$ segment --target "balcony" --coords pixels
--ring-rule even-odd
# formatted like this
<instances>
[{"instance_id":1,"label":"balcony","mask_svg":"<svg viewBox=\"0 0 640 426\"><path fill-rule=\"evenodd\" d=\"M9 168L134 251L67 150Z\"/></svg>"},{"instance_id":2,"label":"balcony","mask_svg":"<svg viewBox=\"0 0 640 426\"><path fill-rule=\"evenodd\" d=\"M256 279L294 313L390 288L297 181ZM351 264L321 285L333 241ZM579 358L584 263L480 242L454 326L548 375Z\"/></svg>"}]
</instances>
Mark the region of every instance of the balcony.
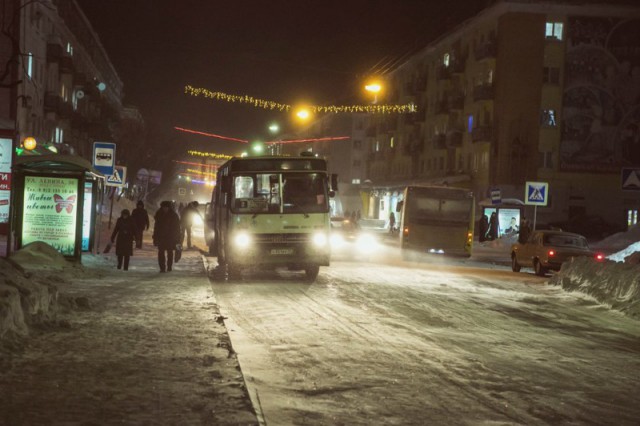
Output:
<instances>
[{"instance_id":1,"label":"balcony","mask_svg":"<svg viewBox=\"0 0 640 426\"><path fill-rule=\"evenodd\" d=\"M60 58L59 67L59 69L61 73L72 74L74 70L74 67L73 58L70 56L65 55Z\"/></svg>"},{"instance_id":2,"label":"balcony","mask_svg":"<svg viewBox=\"0 0 640 426\"><path fill-rule=\"evenodd\" d=\"M474 52L474 56L477 61L480 61L486 59L491 59L496 57L497 51L497 45L494 40L490 40L485 42L477 47Z\"/></svg>"},{"instance_id":3,"label":"balcony","mask_svg":"<svg viewBox=\"0 0 640 426\"><path fill-rule=\"evenodd\" d=\"M48 64L49 63L58 63L63 55L63 48L61 44L55 43L47 43L46 54Z\"/></svg>"},{"instance_id":4,"label":"balcony","mask_svg":"<svg viewBox=\"0 0 640 426\"><path fill-rule=\"evenodd\" d=\"M449 104L447 100L443 99L444 100L437 101L435 105L435 114L438 115L448 115L449 111Z\"/></svg>"},{"instance_id":5,"label":"balcony","mask_svg":"<svg viewBox=\"0 0 640 426\"><path fill-rule=\"evenodd\" d=\"M474 128L472 132L472 143L483 142L491 142L492 138L492 126L479 126L481 127Z\"/></svg>"},{"instance_id":6,"label":"balcony","mask_svg":"<svg viewBox=\"0 0 640 426\"><path fill-rule=\"evenodd\" d=\"M451 72L449 68L442 65L436 69L436 80L438 81L442 81L449 80L451 77Z\"/></svg>"},{"instance_id":7,"label":"balcony","mask_svg":"<svg viewBox=\"0 0 640 426\"><path fill-rule=\"evenodd\" d=\"M447 147L447 139L445 134L435 134L433 138L433 145L435 149L446 149Z\"/></svg>"},{"instance_id":8,"label":"balcony","mask_svg":"<svg viewBox=\"0 0 640 426\"><path fill-rule=\"evenodd\" d=\"M60 105L62 101L61 97L57 94L52 92L46 92L44 99L44 112L58 112Z\"/></svg>"},{"instance_id":9,"label":"balcony","mask_svg":"<svg viewBox=\"0 0 640 426\"><path fill-rule=\"evenodd\" d=\"M455 148L462 147L463 141L463 132L460 130L453 130L449 132L448 132L447 136L446 145L447 148Z\"/></svg>"},{"instance_id":10,"label":"balcony","mask_svg":"<svg viewBox=\"0 0 640 426\"><path fill-rule=\"evenodd\" d=\"M494 89L492 84L482 84L484 85L475 86L473 90L473 97L474 101L478 101L493 100L494 98Z\"/></svg>"},{"instance_id":11,"label":"balcony","mask_svg":"<svg viewBox=\"0 0 640 426\"><path fill-rule=\"evenodd\" d=\"M455 110L459 111L464 109L465 98L463 93L461 92L457 92L457 91L449 94L448 98L448 102L450 110Z\"/></svg>"},{"instance_id":12,"label":"balcony","mask_svg":"<svg viewBox=\"0 0 640 426\"><path fill-rule=\"evenodd\" d=\"M452 60L449 67L452 74L462 74L465 72L466 66L466 59L456 59Z\"/></svg>"}]
</instances>

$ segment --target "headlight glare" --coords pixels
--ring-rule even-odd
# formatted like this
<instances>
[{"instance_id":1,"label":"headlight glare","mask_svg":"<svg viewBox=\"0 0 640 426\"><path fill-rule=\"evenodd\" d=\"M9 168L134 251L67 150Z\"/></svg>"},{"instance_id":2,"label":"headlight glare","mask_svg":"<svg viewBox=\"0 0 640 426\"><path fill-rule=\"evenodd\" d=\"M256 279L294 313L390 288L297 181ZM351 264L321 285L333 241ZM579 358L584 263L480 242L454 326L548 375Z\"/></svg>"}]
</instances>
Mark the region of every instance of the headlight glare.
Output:
<instances>
[{"instance_id":1,"label":"headlight glare","mask_svg":"<svg viewBox=\"0 0 640 426\"><path fill-rule=\"evenodd\" d=\"M327 238L326 234L322 233L317 233L313 235L313 240L312 238L313 244L317 247L324 247L327 243Z\"/></svg>"},{"instance_id":2,"label":"headlight glare","mask_svg":"<svg viewBox=\"0 0 640 426\"><path fill-rule=\"evenodd\" d=\"M251 239L248 233L244 232L240 232L242 233L237 233L234 237L234 245L239 248L246 248L250 245Z\"/></svg>"}]
</instances>

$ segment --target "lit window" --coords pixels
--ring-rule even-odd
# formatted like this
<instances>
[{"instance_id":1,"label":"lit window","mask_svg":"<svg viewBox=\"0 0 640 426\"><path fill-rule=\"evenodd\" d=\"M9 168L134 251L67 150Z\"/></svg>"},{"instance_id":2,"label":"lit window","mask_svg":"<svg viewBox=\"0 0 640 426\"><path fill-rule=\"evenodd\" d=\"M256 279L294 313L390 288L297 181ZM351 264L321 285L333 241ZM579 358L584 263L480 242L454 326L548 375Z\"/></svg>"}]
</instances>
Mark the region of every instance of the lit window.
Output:
<instances>
[{"instance_id":1,"label":"lit window","mask_svg":"<svg viewBox=\"0 0 640 426\"><path fill-rule=\"evenodd\" d=\"M562 40L563 34L563 22L546 22L546 30L545 34L548 39Z\"/></svg>"},{"instance_id":2,"label":"lit window","mask_svg":"<svg viewBox=\"0 0 640 426\"><path fill-rule=\"evenodd\" d=\"M390 148L394 148L394 137L391 137L390 140Z\"/></svg>"},{"instance_id":3,"label":"lit window","mask_svg":"<svg viewBox=\"0 0 640 426\"><path fill-rule=\"evenodd\" d=\"M468 133L472 133L473 129L474 120L473 115L469 115L468 118Z\"/></svg>"},{"instance_id":4,"label":"lit window","mask_svg":"<svg viewBox=\"0 0 640 426\"><path fill-rule=\"evenodd\" d=\"M380 150L380 145L379 141L376 141L375 144L375 152L379 152Z\"/></svg>"},{"instance_id":5,"label":"lit window","mask_svg":"<svg viewBox=\"0 0 640 426\"><path fill-rule=\"evenodd\" d=\"M30 51L27 56L27 74L30 80L33 76L33 55Z\"/></svg>"},{"instance_id":6,"label":"lit window","mask_svg":"<svg viewBox=\"0 0 640 426\"><path fill-rule=\"evenodd\" d=\"M627 219L628 227L634 226L634 225L638 224L639 210L637 209L629 209L627 212Z\"/></svg>"},{"instance_id":7,"label":"lit window","mask_svg":"<svg viewBox=\"0 0 640 426\"><path fill-rule=\"evenodd\" d=\"M543 110L541 114L541 122L542 126L557 127L556 114L555 110Z\"/></svg>"},{"instance_id":8,"label":"lit window","mask_svg":"<svg viewBox=\"0 0 640 426\"><path fill-rule=\"evenodd\" d=\"M55 129L54 138L54 142L57 143L63 143L63 139L64 135L63 129L59 127L56 127Z\"/></svg>"},{"instance_id":9,"label":"lit window","mask_svg":"<svg viewBox=\"0 0 640 426\"><path fill-rule=\"evenodd\" d=\"M69 41L67 44L66 50L68 54L69 53L70 56L73 56L73 47Z\"/></svg>"},{"instance_id":10,"label":"lit window","mask_svg":"<svg viewBox=\"0 0 640 426\"><path fill-rule=\"evenodd\" d=\"M352 184L360 184L360 179L352 179Z\"/></svg>"},{"instance_id":11,"label":"lit window","mask_svg":"<svg viewBox=\"0 0 640 426\"><path fill-rule=\"evenodd\" d=\"M448 67L450 63L450 55L449 53L445 53L443 57L443 65L446 67Z\"/></svg>"}]
</instances>

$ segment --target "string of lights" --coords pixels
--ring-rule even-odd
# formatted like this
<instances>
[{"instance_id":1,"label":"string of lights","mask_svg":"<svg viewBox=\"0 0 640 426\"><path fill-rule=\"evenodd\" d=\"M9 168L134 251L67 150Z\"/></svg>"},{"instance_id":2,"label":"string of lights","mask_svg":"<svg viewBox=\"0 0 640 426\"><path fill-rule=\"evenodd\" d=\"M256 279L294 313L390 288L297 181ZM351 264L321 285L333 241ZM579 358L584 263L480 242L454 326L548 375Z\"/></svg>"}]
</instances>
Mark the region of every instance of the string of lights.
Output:
<instances>
[{"instance_id":1,"label":"string of lights","mask_svg":"<svg viewBox=\"0 0 640 426\"><path fill-rule=\"evenodd\" d=\"M257 108L287 112L291 111L293 107L289 105L245 95L232 95L221 92L213 92L203 88L196 88L187 84L184 93L196 97L201 96L210 99L220 101L225 101L231 103L242 103L251 105ZM412 103L402 105L339 105L317 106L309 106L308 109L313 113L365 113L376 114L405 113L413 113L417 112L417 106Z\"/></svg>"},{"instance_id":2,"label":"string of lights","mask_svg":"<svg viewBox=\"0 0 640 426\"><path fill-rule=\"evenodd\" d=\"M229 159L233 158L233 156L225 154L221 154L210 152L204 152L193 150L188 150L186 154L197 157L204 157L216 159Z\"/></svg>"}]
</instances>

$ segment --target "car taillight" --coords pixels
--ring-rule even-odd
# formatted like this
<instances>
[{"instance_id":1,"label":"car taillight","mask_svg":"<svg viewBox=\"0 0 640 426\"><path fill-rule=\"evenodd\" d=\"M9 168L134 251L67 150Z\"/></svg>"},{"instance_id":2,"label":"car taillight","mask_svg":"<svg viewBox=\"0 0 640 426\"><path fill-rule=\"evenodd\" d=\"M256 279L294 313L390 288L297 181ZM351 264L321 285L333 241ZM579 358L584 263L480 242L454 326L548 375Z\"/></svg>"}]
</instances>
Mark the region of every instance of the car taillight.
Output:
<instances>
[{"instance_id":1,"label":"car taillight","mask_svg":"<svg viewBox=\"0 0 640 426\"><path fill-rule=\"evenodd\" d=\"M549 250L548 252L548 256L551 257L555 256L555 254L556 254L554 250Z\"/></svg>"},{"instance_id":2,"label":"car taillight","mask_svg":"<svg viewBox=\"0 0 640 426\"><path fill-rule=\"evenodd\" d=\"M595 260L598 261L603 261L605 260L605 256L603 254L599 253L598 252L595 256Z\"/></svg>"}]
</instances>

